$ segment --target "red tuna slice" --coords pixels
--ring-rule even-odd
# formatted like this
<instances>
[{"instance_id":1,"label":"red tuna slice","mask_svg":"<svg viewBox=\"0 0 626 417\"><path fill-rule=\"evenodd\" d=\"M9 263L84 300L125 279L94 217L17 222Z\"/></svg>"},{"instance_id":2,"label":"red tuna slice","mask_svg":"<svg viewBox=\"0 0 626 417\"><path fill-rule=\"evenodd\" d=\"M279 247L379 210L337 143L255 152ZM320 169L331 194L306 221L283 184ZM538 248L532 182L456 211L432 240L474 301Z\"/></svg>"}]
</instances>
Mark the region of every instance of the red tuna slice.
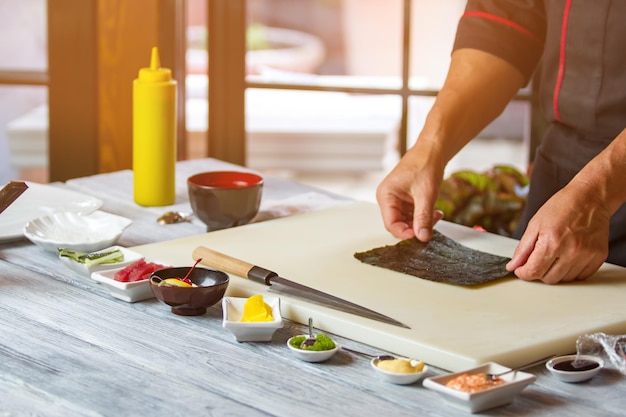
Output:
<instances>
[{"instance_id":1,"label":"red tuna slice","mask_svg":"<svg viewBox=\"0 0 626 417\"><path fill-rule=\"evenodd\" d=\"M168 266L156 263L149 262L142 268L137 268L130 273L129 279L131 282L149 279L151 274L156 271L167 267Z\"/></svg>"},{"instance_id":2,"label":"red tuna slice","mask_svg":"<svg viewBox=\"0 0 626 417\"><path fill-rule=\"evenodd\" d=\"M129 275L129 281L132 282L143 280L149 278L149 276L155 269L155 263L146 263L137 267L132 270Z\"/></svg>"},{"instance_id":3,"label":"red tuna slice","mask_svg":"<svg viewBox=\"0 0 626 417\"><path fill-rule=\"evenodd\" d=\"M137 268L142 268L146 263L144 259L140 259L140 260L127 266L119 271L114 275L114 280L122 282L130 282L130 276L131 272Z\"/></svg>"}]
</instances>

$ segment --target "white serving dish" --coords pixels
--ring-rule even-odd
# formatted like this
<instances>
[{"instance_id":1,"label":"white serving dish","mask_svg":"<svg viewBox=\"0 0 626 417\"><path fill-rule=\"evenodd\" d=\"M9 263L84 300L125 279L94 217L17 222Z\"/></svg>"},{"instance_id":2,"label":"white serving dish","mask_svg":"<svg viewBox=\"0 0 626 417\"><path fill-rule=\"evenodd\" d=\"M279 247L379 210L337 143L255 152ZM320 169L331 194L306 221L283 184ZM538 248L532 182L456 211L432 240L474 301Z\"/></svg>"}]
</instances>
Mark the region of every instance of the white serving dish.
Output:
<instances>
[{"instance_id":1,"label":"white serving dish","mask_svg":"<svg viewBox=\"0 0 626 417\"><path fill-rule=\"evenodd\" d=\"M373 358L370 362L371 366L376 372L378 376L384 380L395 384L402 385L406 385L415 383L424 377L428 370L428 367L425 363L421 372L411 373L402 373L392 372L382 369L377 366L380 360L377 358ZM415 359L411 359L412 361L416 361ZM396 358L399 359L404 359L402 358Z\"/></svg>"},{"instance_id":2,"label":"white serving dish","mask_svg":"<svg viewBox=\"0 0 626 417\"><path fill-rule=\"evenodd\" d=\"M564 382L574 383L586 381L594 377L604 366L604 360L598 357L589 355L579 355L574 354L557 357L552 359L546 363L546 367L555 377ZM571 371L555 369L555 365L560 363L577 359L591 361L598 364L597 368L581 371Z\"/></svg>"},{"instance_id":3,"label":"white serving dish","mask_svg":"<svg viewBox=\"0 0 626 417\"><path fill-rule=\"evenodd\" d=\"M532 374L520 371L513 372L501 376L505 383L498 386L474 393L470 393L446 387L446 383L452 379L465 373L469 374L486 373L498 373L506 371L511 369L493 362L489 362L480 366L465 371L427 378L423 381L423 386L439 393L449 405L467 412L475 413L511 403L518 394L528 385L536 380L536 376Z\"/></svg>"},{"instance_id":4,"label":"white serving dish","mask_svg":"<svg viewBox=\"0 0 626 417\"><path fill-rule=\"evenodd\" d=\"M121 267L92 273L91 278L107 288L112 296L121 300L131 303L141 301L155 297L155 296L150 286L150 280L146 279L132 282L124 282L116 281L114 278L114 274L125 267Z\"/></svg>"},{"instance_id":5,"label":"white serving dish","mask_svg":"<svg viewBox=\"0 0 626 417\"><path fill-rule=\"evenodd\" d=\"M0 242L6 242L23 238L23 230L26 223L33 219L59 212L70 212L87 214L99 209L104 204L100 199L64 188L31 182L26 182L29 188L0 215Z\"/></svg>"},{"instance_id":6,"label":"white serving dish","mask_svg":"<svg viewBox=\"0 0 626 417\"><path fill-rule=\"evenodd\" d=\"M80 214L72 212L61 212L31 220L24 227L23 233L31 241L46 250L57 253L59 248L65 248L78 251L91 252L101 250L114 244L120 237L125 229L132 223L130 219L101 211L95 211L89 214Z\"/></svg>"},{"instance_id":7,"label":"white serving dish","mask_svg":"<svg viewBox=\"0 0 626 417\"><path fill-rule=\"evenodd\" d=\"M138 253L126 248L119 246L112 246L95 252L104 252L118 248L122 252L124 259L119 262L103 264L99 264L90 266L76 261L71 258L63 256L59 256L60 261L70 268L89 277L92 273L112 269L124 267L141 259L144 257Z\"/></svg>"},{"instance_id":8,"label":"white serving dish","mask_svg":"<svg viewBox=\"0 0 626 417\"><path fill-rule=\"evenodd\" d=\"M329 350L319 351L306 350L302 349L294 348L290 343L295 337L304 336L308 337L308 335L301 335L297 336L293 336L287 341L287 345L290 351L300 359L307 362L312 362L312 363L325 361L331 358L340 348L339 344L333 340L335 344L335 348Z\"/></svg>"},{"instance_id":9,"label":"white serving dish","mask_svg":"<svg viewBox=\"0 0 626 417\"><path fill-rule=\"evenodd\" d=\"M238 342L267 342L272 340L272 337L276 330L283 327L283 322L280 307L280 298L271 296L263 296L264 302L268 304L272 309L272 315L274 320L270 322L242 322L240 321L244 311L244 305L248 298L230 297L224 297L222 300L223 322L223 327L231 331Z\"/></svg>"}]
</instances>

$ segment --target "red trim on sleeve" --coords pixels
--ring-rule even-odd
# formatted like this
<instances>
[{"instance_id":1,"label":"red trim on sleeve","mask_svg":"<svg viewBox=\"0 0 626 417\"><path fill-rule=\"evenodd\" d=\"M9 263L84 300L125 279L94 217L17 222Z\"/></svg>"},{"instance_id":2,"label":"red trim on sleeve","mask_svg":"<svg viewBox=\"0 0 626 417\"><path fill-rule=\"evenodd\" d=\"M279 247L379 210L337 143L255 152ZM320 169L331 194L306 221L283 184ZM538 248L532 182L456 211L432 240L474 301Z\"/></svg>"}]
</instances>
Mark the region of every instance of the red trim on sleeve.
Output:
<instances>
[{"instance_id":1,"label":"red trim on sleeve","mask_svg":"<svg viewBox=\"0 0 626 417\"><path fill-rule=\"evenodd\" d=\"M564 76L565 68L565 56L569 13L571 5L571 0L566 0L563 15L560 45L558 73L553 94L553 110L556 121L561 121L559 106L559 96Z\"/></svg>"},{"instance_id":2,"label":"red trim on sleeve","mask_svg":"<svg viewBox=\"0 0 626 417\"><path fill-rule=\"evenodd\" d=\"M522 26L515 22L497 15L482 11L475 10L473 11L469 11L464 13L462 17L477 17L491 20L510 27L527 36L538 43L542 44L542 40L535 34L526 28Z\"/></svg>"}]
</instances>

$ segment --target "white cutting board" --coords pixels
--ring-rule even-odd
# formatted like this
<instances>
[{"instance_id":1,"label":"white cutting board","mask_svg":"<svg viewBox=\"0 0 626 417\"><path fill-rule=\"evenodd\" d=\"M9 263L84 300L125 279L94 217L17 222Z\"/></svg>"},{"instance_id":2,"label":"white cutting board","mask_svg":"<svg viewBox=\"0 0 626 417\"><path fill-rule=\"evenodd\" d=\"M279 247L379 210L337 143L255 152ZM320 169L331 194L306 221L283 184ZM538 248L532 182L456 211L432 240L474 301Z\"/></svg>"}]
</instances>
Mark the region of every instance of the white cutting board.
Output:
<instances>
[{"instance_id":1,"label":"white cutting board","mask_svg":"<svg viewBox=\"0 0 626 417\"><path fill-rule=\"evenodd\" d=\"M374 203L359 202L341 206L155 244L144 245L133 248L148 258L180 266L193 264L192 251L202 245L274 271L284 277L349 300L389 316L411 327L407 330L281 296L283 317L302 323L313 317L316 328L350 338L398 354L420 359L432 365L452 371L460 371L488 361L494 361L509 366L517 366L549 355L574 352L577 336L600 331L613 334L626 334L626 268L605 264L595 276L583 282L550 286L539 282L526 282L511 278L476 287L464 287L436 283L362 263L353 257L354 253L397 242L383 227L378 207ZM512 256L517 241L443 221L437 224L437 230L467 246L502 256ZM258 293L267 294L267 287L232 275L227 295L248 296Z\"/></svg>"}]
</instances>

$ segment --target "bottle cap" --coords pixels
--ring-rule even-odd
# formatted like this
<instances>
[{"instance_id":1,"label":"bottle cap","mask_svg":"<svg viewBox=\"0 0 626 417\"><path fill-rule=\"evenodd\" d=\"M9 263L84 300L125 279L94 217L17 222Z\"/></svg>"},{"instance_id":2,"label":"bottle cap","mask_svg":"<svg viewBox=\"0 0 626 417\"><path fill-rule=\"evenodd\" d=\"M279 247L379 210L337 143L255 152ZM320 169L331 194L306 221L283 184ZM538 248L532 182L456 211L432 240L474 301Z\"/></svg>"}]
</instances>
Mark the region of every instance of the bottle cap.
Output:
<instances>
[{"instance_id":1,"label":"bottle cap","mask_svg":"<svg viewBox=\"0 0 626 417\"><path fill-rule=\"evenodd\" d=\"M166 82L171 80L171 70L167 68L162 68L160 63L160 59L157 47L153 47L152 50L150 68L140 68L138 78L140 82Z\"/></svg>"}]
</instances>

